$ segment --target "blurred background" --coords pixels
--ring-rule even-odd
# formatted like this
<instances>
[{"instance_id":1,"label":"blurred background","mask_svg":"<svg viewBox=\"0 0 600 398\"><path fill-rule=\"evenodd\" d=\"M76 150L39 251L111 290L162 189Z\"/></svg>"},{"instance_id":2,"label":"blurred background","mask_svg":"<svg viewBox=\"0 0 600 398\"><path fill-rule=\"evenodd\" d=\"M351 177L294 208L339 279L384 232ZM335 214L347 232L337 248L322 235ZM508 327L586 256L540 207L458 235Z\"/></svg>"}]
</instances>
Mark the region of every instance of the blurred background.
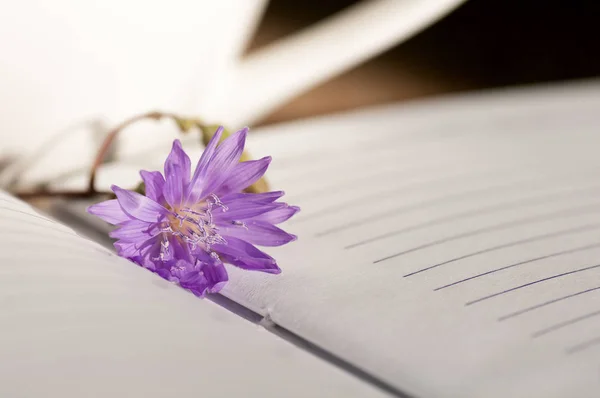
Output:
<instances>
[{"instance_id":1,"label":"blurred background","mask_svg":"<svg viewBox=\"0 0 600 398\"><path fill-rule=\"evenodd\" d=\"M577 79L600 76L600 2L591 0L469 0L447 16L419 34L379 56L313 89L279 108L259 124L268 124L310 116L349 110L371 105L422 98L443 94L510 86ZM269 3L266 13L250 46L251 51L327 17L360 1L356 0L274 0Z\"/></svg>"},{"instance_id":2,"label":"blurred background","mask_svg":"<svg viewBox=\"0 0 600 398\"><path fill-rule=\"evenodd\" d=\"M0 1L0 172L0 186L5 187L18 180L31 184L45 182L56 176L87 168L108 130L130 116L156 109L186 115L197 115L208 123L258 127L310 117L456 93L600 77L600 5L597 0L259 0L172 0L168 6L158 1L130 0L57 0L51 3L42 0ZM176 131L159 126L142 125L128 130L115 145L115 158L128 158L169 146ZM269 46L283 38L284 45ZM328 20L322 27L316 23Z\"/></svg>"}]
</instances>

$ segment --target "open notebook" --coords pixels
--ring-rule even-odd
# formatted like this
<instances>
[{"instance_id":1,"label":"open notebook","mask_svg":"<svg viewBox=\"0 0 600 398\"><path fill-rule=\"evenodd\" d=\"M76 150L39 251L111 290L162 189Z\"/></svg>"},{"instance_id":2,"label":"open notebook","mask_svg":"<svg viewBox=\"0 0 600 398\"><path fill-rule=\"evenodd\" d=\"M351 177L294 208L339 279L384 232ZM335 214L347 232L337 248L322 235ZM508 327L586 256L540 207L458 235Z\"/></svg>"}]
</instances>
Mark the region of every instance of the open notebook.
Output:
<instances>
[{"instance_id":1,"label":"open notebook","mask_svg":"<svg viewBox=\"0 0 600 398\"><path fill-rule=\"evenodd\" d=\"M202 301L173 285L125 261L99 245L77 235L70 229L35 212L32 208L0 191L0 222L2 234L0 269L0 397L12 398L49 397L71 398L90 397L314 397L385 397L383 392L285 341L207 300Z\"/></svg>"},{"instance_id":2,"label":"open notebook","mask_svg":"<svg viewBox=\"0 0 600 398\"><path fill-rule=\"evenodd\" d=\"M391 394L424 397L597 397L600 392L600 133L600 81L590 81L569 85L481 94L368 110L363 112L269 128L251 138L250 148L255 156L273 154L274 162L268 176L274 188L287 190L287 202L301 206L303 211L285 227L301 237L296 243L271 251L284 271L278 276L244 272L232 267L223 295L265 318L261 324L278 327L311 343L368 375ZM210 301L199 302L125 262L107 258L58 271L43 267L47 280L40 276L40 259L12 276L14 289L40 290L29 278L45 284L61 283L61 295L99 296L76 306L89 317L87 326L106 327L105 317L118 318L98 304L108 300L125 307L123 317L138 305L142 312L154 307L144 303L172 302L178 310L152 309L188 340L196 333L238 335L237 329L254 329L224 314L222 324L198 320L218 311ZM244 356L265 351L264 366L287 374L279 359L257 345L278 344L254 330L237 345ZM137 165L108 166L99 178L103 184L132 182ZM42 299L21 293L30 309L47 318ZM184 343L196 351L221 341L203 337ZM146 155L139 166L159 168L163 155ZM176 354L188 373L194 359L182 351ZM123 344L121 353L133 363L137 350ZM349 381L336 373L339 380L324 375L315 382L331 381L346 386ZM83 215L76 206L69 209L99 229L107 227ZM144 338L172 336L152 329ZM67 348L70 355L78 355L80 346ZM115 286L112 277L115 272L124 273ZM303 366L304 356L288 366ZM376 390L353 392L367 397ZM304 374L307 379L315 378L313 370ZM89 280L105 280L101 287ZM23 350L23 343L9 346Z\"/></svg>"}]
</instances>

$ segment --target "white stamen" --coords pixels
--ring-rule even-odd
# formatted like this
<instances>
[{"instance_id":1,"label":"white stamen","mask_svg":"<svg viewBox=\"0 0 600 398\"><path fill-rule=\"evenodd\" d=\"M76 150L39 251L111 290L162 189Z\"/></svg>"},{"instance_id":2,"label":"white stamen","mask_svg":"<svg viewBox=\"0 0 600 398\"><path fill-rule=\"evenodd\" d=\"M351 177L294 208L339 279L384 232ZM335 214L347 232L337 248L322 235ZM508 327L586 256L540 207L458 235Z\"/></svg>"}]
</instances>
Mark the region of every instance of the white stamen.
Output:
<instances>
[{"instance_id":1,"label":"white stamen","mask_svg":"<svg viewBox=\"0 0 600 398\"><path fill-rule=\"evenodd\" d=\"M248 230L248 228L246 224L244 222L235 220L231 222L232 224L236 226L240 226L245 229Z\"/></svg>"},{"instance_id":2,"label":"white stamen","mask_svg":"<svg viewBox=\"0 0 600 398\"><path fill-rule=\"evenodd\" d=\"M218 258L218 254L211 251L211 245L216 244L227 244L226 240L218 234L218 227L214 224L212 210L217 207L226 212L228 209L220 200L217 195L211 194L207 199L203 208L195 208L185 207L172 212L174 218L169 221L165 221L161 230L163 234L163 240L161 243L161 250L160 259L164 260L169 250L169 243L167 239L167 235L172 235L188 245L192 251L199 247L210 253L211 256ZM246 226L241 223L239 225Z\"/></svg>"},{"instance_id":3,"label":"white stamen","mask_svg":"<svg viewBox=\"0 0 600 398\"><path fill-rule=\"evenodd\" d=\"M169 250L170 244L165 234L162 234L162 239L160 243L160 252L158 257L152 259L157 260L164 261L166 257L169 253Z\"/></svg>"}]
</instances>

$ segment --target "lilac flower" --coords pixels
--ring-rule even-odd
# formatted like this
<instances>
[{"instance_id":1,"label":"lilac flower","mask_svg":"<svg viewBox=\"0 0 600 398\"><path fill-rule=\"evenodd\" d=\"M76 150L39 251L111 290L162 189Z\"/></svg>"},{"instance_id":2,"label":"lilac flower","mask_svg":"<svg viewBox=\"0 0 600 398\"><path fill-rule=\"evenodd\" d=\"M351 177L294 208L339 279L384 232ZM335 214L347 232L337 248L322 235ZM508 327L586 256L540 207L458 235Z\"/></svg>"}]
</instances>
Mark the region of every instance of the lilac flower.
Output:
<instances>
[{"instance_id":1,"label":"lilac flower","mask_svg":"<svg viewBox=\"0 0 600 398\"><path fill-rule=\"evenodd\" d=\"M219 128L201 156L193 175L190 170L190 160L176 139L164 166L164 176L159 172L140 171L145 187L146 196L114 186L111 188L118 198L93 205L87 211L118 227L109 235L117 240L114 245L120 255L201 296L208 292L218 292L229 279L223 263L228 263L243 269L277 274L282 272L274 259L254 246L280 246L297 238L275 226L293 216L300 208L277 201L284 192L271 192L255 194L241 192L262 177L271 161L270 157L253 161L239 162L243 150L248 129L242 129L218 145L223 128Z\"/></svg>"}]
</instances>

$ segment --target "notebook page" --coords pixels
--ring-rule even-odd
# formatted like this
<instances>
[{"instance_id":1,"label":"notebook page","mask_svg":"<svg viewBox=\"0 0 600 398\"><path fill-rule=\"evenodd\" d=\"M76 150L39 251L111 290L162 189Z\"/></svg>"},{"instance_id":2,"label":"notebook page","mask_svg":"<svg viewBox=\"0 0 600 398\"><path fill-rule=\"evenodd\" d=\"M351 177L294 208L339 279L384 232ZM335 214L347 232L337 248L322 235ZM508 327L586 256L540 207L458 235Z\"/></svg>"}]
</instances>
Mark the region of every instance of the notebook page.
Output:
<instances>
[{"instance_id":1,"label":"notebook page","mask_svg":"<svg viewBox=\"0 0 600 398\"><path fill-rule=\"evenodd\" d=\"M288 202L302 206L302 211L287 227L301 237L298 242L272 251L285 271L277 277L231 269L231 277L224 294L282 326L407 392L424 397L597 397L600 386L600 162L597 156L600 100L600 82L472 96L400 107L386 107L356 114L277 127L253 140L256 155L272 154L275 159L269 177L274 187L286 189Z\"/></svg>"},{"instance_id":2,"label":"notebook page","mask_svg":"<svg viewBox=\"0 0 600 398\"><path fill-rule=\"evenodd\" d=\"M118 257L94 243L76 235L72 230L38 214L25 204L0 191L0 323L2 331L0 342L0 397L107 397L232 396L257 397L306 396L341 397L385 396L381 392L207 300L201 300L154 275Z\"/></svg>"}]
</instances>

